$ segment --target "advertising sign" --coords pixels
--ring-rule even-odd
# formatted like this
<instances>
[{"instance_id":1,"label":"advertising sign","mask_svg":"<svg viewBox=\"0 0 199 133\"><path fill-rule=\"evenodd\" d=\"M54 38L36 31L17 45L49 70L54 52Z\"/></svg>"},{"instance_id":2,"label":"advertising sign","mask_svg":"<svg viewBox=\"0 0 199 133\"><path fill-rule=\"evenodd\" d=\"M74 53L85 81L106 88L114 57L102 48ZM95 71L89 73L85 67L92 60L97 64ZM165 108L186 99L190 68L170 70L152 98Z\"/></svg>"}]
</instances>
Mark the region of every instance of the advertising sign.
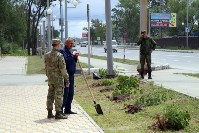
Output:
<instances>
[{"instance_id":1,"label":"advertising sign","mask_svg":"<svg viewBox=\"0 0 199 133\"><path fill-rule=\"evenodd\" d=\"M171 13L171 18L170 23L172 23L168 26L171 27L176 27L177 14L175 13Z\"/></svg>"},{"instance_id":2,"label":"advertising sign","mask_svg":"<svg viewBox=\"0 0 199 133\"><path fill-rule=\"evenodd\" d=\"M87 33L82 33L82 38L87 38Z\"/></svg>"},{"instance_id":3,"label":"advertising sign","mask_svg":"<svg viewBox=\"0 0 199 133\"><path fill-rule=\"evenodd\" d=\"M170 20L171 18L171 13L151 13L151 20Z\"/></svg>"}]
</instances>

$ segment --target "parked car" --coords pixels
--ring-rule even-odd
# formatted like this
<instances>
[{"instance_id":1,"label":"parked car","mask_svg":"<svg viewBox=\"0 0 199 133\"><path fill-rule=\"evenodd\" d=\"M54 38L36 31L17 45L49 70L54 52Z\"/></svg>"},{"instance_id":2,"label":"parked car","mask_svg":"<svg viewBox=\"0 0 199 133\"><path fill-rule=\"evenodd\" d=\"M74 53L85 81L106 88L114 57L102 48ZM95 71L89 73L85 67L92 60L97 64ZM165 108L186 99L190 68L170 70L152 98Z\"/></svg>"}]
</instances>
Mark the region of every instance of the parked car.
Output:
<instances>
[{"instance_id":1,"label":"parked car","mask_svg":"<svg viewBox=\"0 0 199 133\"><path fill-rule=\"evenodd\" d=\"M118 42L116 40L112 40L112 47L113 53L118 51ZM107 52L107 48L106 41L103 41L104 47L105 54Z\"/></svg>"},{"instance_id":2,"label":"parked car","mask_svg":"<svg viewBox=\"0 0 199 133\"><path fill-rule=\"evenodd\" d=\"M82 42L81 41L80 47L86 47L88 44L88 42L86 41Z\"/></svg>"},{"instance_id":3,"label":"parked car","mask_svg":"<svg viewBox=\"0 0 199 133\"><path fill-rule=\"evenodd\" d=\"M73 47L76 47L76 42L74 42Z\"/></svg>"}]
</instances>

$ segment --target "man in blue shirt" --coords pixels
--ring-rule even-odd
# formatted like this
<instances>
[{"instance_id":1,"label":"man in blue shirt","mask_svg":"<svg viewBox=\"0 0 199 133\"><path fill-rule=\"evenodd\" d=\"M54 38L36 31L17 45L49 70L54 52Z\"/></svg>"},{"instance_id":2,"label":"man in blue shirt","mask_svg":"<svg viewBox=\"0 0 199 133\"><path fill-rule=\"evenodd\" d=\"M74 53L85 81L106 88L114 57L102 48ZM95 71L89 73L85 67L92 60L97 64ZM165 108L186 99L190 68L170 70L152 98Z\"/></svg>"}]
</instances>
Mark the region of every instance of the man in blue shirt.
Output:
<instances>
[{"instance_id":1,"label":"man in blue shirt","mask_svg":"<svg viewBox=\"0 0 199 133\"><path fill-rule=\"evenodd\" d=\"M66 69L68 73L69 77L69 81L70 83L69 87L66 87L65 85L64 92L62 108L62 111L65 111L62 113L67 114L76 114L75 112L71 111L71 104L73 99L74 93L74 76L76 69L76 65L78 57L78 53L75 53L75 54L71 52L71 50L73 46L74 42L72 38L68 38L65 42L65 46L59 51L63 54L66 64ZM65 107L65 110L63 110L64 109Z\"/></svg>"}]
</instances>

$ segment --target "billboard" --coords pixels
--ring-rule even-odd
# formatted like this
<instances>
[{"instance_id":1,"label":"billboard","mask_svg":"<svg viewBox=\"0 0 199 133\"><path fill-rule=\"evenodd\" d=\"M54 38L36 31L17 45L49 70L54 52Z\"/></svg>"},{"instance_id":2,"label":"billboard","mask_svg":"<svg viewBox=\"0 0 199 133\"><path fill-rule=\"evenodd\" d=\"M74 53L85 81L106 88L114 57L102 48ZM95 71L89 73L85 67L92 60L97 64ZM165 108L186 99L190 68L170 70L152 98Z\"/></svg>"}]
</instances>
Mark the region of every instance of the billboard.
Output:
<instances>
[{"instance_id":1,"label":"billboard","mask_svg":"<svg viewBox=\"0 0 199 133\"><path fill-rule=\"evenodd\" d=\"M176 27L176 13L151 13L151 26L154 27Z\"/></svg>"},{"instance_id":2,"label":"billboard","mask_svg":"<svg viewBox=\"0 0 199 133\"><path fill-rule=\"evenodd\" d=\"M151 19L154 20L170 20L171 18L171 13L151 13Z\"/></svg>"},{"instance_id":3,"label":"billboard","mask_svg":"<svg viewBox=\"0 0 199 133\"><path fill-rule=\"evenodd\" d=\"M171 18L170 23L172 23L168 26L171 27L176 27L177 15L176 13L171 13Z\"/></svg>"}]
</instances>

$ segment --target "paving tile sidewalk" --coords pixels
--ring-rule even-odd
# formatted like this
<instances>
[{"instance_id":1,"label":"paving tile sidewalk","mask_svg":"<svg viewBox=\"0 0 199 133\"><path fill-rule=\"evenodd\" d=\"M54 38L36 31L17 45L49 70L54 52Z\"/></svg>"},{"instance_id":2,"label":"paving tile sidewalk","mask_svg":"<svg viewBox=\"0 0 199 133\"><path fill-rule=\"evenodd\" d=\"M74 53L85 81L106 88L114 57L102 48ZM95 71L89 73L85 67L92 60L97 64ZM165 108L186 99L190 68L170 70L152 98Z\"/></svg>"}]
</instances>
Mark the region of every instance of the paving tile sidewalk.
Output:
<instances>
[{"instance_id":1,"label":"paving tile sidewalk","mask_svg":"<svg viewBox=\"0 0 199 133\"><path fill-rule=\"evenodd\" d=\"M199 83L199 78L191 77L192 76L187 76L180 74L175 74L178 73L199 73L198 71L189 71L178 69L168 69L164 70L156 71L152 72L152 74L153 79L150 81L154 81L155 84L162 85L162 86L168 88L166 89L171 89L176 91L190 96L195 97L199 99L199 87L198 89ZM123 74L130 76L131 75L136 75L138 74L136 65L129 65L116 62L114 62L114 68L116 68L117 67L119 71ZM98 68L107 68L107 62L108 61L91 58L91 65ZM80 56L79 58L81 62L86 63L88 62L88 58L86 57L82 57ZM146 79L148 77L145 77L145 81Z\"/></svg>"},{"instance_id":2,"label":"paving tile sidewalk","mask_svg":"<svg viewBox=\"0 0 199 133\"><path fill-rule=\"evenodd\" d=\"M77 115L69 115L67 120L63 120L47 119L46 101L47 91L48 89L46 85L32 85L30 86L7 86L1 87L0 92L0 121L0 133L15 133L13 132L20 133L57 133L98 133L103 132L89 116L82 109L77 103L73 103L73 111L77 112Z\"/></svg>"},{"instance_id":3,"label":"paving tile sidewalk","mask_svg":"<svg viewBox=\"0 0 199 133\"><path fill-rule=\"evenodd\" d=\"M46 100L47 92L48 88L47 84L43 81L47 78L43 75L26 76L24 70L25 72L25 64L27 60L25 57L4 57L0 62L0 122L0 133L103 133L103 131L82 108L75 100L72 106L72 110L78 113L77 115L69 115L67 120L63 120L47 119Z\"/></svg>"}]
</instances>

